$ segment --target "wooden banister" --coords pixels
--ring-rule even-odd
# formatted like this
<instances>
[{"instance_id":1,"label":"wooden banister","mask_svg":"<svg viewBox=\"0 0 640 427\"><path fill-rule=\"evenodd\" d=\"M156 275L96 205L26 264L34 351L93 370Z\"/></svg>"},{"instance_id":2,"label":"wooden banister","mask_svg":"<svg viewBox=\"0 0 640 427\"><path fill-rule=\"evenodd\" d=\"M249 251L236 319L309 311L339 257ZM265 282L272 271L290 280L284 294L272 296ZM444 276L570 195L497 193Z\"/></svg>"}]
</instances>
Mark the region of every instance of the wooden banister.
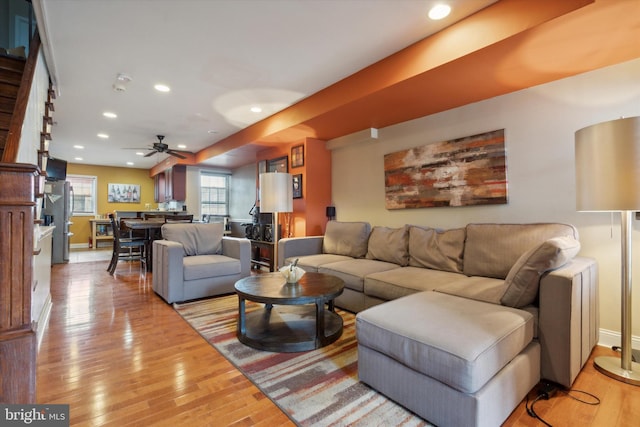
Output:
<instances>
[{"instance_id":1,"label":"wooden banister","mask_svg":"<svg viewBox=\"0 0 640 427\"><path fill-rule=\"evenodd\" d=\"M13 112L9 126L9 130L4 150L1 161L5 163L15 163L17 159L20 141L22 126L24 121L32 83L34 77L38 55L41 45L40 37L37 31L36 31L31 43L28 57L25 66L17 96Z\"/></svg>"}]
</instances>

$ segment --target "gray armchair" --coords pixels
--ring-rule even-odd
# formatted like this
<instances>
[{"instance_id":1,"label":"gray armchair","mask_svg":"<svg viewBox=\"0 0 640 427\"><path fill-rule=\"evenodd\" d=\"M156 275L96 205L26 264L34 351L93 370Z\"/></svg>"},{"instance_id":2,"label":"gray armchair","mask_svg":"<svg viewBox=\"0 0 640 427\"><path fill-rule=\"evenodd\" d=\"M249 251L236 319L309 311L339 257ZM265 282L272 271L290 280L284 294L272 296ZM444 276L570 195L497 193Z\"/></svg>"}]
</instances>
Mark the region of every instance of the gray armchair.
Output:
<instances>
[{"instance_id":1,"label":"gray armchair","mask_svg":"<svg viewBox=\"0 0 640 427\"><path fill-rule=\"evenodd\" d=\"M169 303L177 302L234 292L234 285L237 280L250 275L251 263L251 246L248 239L223 236L224 231L222 223L205 224L201 223L177 223L162 225L163 240L153 241L153 275L152 283L154 291Z\"/></svg>"}]
</instances>

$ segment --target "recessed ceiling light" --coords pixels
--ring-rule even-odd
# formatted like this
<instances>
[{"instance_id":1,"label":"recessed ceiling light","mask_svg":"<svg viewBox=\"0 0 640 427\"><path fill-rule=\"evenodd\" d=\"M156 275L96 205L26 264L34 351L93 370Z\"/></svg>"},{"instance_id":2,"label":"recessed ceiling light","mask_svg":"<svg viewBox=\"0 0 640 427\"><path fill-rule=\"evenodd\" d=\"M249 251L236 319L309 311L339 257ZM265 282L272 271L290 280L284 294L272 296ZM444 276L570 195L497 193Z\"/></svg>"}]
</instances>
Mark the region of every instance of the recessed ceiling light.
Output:
<instances>
[{"instance_id":1,"label":"recessed ceiling light","mask_svg":"<svg viewBox=\"0 0 640 427\"><path fill-rule=\"evenodd\" d=\"M136 152L135 154L139 156L144 156L145 153L141 152Z\"/></svg>"},{"instance_id":2,"label":"recessed ceiling light","mask_svg":"<svg viewBox=\"0 0 640 427\"><path fill-rule=\"evenodd\" d=\"M155 90L159 91L160 92L170 92L170 90L171 90L169 86L162 84L158 84L154 85Z\"/></svg>"},{"instance_id":3,"label":"recessed ceiling light","mask_svg":"<svg viewBox=\"0 0 640 427\"><path fill-rule=\"evenodd\" d=\"M177 146L178 148L183 149L187 148L188 147L184 144L178 144Z\"/></svg>"},{"instance_id":4,"label":"recessed ceiling light","mask_svg":"<svg viewBox=\"0 0 640 427\"><path fill-rule=\"evenodd\" d=\"M104 133L98 133L97 136L98 137L102 139L108 139L109 137L109 135Z\"/></svg>"},{"instance_id":5,"label":"recessed ceiling light","mask_svg":"<svg viewBox=\"0 0 640 427\"><path fill-rule=\"evenodd\" d=\"M127 165L132 166L135 164L132 162L126 162Z\"/></svg>"},{"instance_id":6,"label":"recessed ceiling light","mask_svg":"<svg viewBox=\"0 0 640 427\"><path fill-rule=\"evenodd\" d=\"M75 157L75 160L77 161L81 161L84 159L81 157Z\"/></svg>"},{"instance_id":7,"label":"recessed ceiling light","mask_svg":"<svg viewBox=\"0 0 640 427\"><path fill-rule=\"evenodd\" d=\"M117 114L116 114L112 112L108 112L108 111L103 113L103 116L109 118L117 118Z\"/></svg>"},{"instance_id":8,"label":"recessed ceiling light","mask_svg":"<svg viewBox=\"0 0 640 427\"><path fill-rule=\"evenodd\" d=\"M216 134L219 132L216 130L208 130L207 132L210 134Z\"/></svg>"},{"instance_id":9,"label":"recessed ceiling light","mask_svg":"<svg viewBox=\"0 0 640 427\"><path fill-rule=\"evenodd\" d=\"M437 4L431 8L428 14L429 18L433 20L438 20L442 19L446 17L450 14L451 10L451 6L444 4Z\"/></svg>"},{"instance_id":10,"label":"recessed ceiling light","mask_svg":"<svg viewBox=\"0 0 640 427\"><path fill-rule=\"evenodd\" d=\"M73 147L77 149L84 149L85 147L81 145L74 145Z\"/></svg>"},{"instance_id":11,"label":"recessed ceiling light","mask_svg":"<svg viewBox=\"0 0 640 427\"><path fill-rule=\"evenodd\" d=\"M252 106L250 109L251 112L258 113L262 112L262 108L258 106Z\"/></svg>"}]
</instances>

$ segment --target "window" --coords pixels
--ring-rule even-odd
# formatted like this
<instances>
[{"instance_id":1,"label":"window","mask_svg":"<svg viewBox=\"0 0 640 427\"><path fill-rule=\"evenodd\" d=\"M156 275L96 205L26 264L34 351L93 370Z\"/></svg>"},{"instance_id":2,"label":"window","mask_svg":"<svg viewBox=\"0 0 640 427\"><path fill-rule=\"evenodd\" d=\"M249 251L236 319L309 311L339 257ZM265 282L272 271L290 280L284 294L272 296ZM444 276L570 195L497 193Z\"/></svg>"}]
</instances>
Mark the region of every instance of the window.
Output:
<instances>
[{"instance_id":1,"label":"window","mask_svg":"<svg viewBox=\"0 0 640 427\"><path fill-rule=\"evenodd\" d=\"M67 175L67 180L71 183L73 195L72 206L72 211L74 216L92 216L96 215L96 202L97 198L96 193L97 176L73 175Z\"/></svg>"},{"instance_id":2,"label":"window","mask_svg":"<svg viewBox=\"0 0 640 427\"><path fill-rule=\"evenodd\" d=\"M208 172L201 172L200 177L200 191L201 215L228 215L228 187L229 179L228 175L219 174Z\"/></svg>"}]
</instances>

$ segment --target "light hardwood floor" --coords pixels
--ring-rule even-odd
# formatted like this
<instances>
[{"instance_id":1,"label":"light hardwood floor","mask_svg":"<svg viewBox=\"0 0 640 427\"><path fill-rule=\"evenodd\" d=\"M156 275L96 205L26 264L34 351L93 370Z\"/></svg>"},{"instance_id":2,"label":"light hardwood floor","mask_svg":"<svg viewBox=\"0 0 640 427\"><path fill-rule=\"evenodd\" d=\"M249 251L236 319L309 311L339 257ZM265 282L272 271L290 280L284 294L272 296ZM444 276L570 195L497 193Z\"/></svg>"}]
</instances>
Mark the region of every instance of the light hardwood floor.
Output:
<instances>
[{"instance_id":1,"label":"light hardwood floor","mask_svg":"<svg viewBox=\"0 0 640 427\"><path fill-rule=\"evenodd\" d=\"M115 426L135 425L198 426L259 426L294 425L280 410L151 290L151 273L142 279L137 263L120 263L113 278L106 271L107 261L95 261L53 266L52 276L53 311L38 354L37 387L37 403L70 404L71 425L86 426L110 425ZM640 388L613 380L595 371L590 360L576 380L573 389L587 391L599 397L601 405L593 406L580 403L561 394L547 401L539 401L535 407L537 413L553 426L640 426ZM506 422L505 426L540 426L544 425L528 415L523 401ZM597 347L593 354L613 354L612 350Z\"/></svg>"}]
</instances>

